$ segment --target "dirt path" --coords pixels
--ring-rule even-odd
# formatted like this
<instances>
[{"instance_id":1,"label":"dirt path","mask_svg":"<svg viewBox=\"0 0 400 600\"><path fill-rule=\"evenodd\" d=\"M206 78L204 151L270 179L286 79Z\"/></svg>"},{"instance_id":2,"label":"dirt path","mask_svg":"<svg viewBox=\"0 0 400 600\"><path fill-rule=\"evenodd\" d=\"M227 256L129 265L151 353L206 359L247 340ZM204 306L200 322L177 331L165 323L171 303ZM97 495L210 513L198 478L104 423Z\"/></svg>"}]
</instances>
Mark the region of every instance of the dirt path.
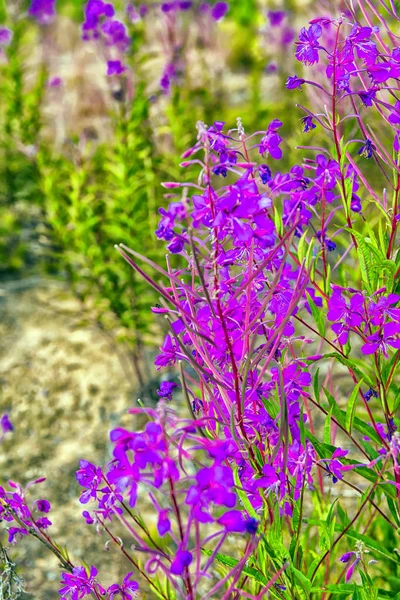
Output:
<instances>
[{"instance_id":1,"label":"dirt path","mask_svg":"<svg viewBox=\"0 0 400 600\"><path fill-rule=\"evenodd\" d=\"M109 459L108 431L121 422L128 427L132 426L132 417L126 414L126 409L133 405L134 393L132 382L128 381L115 350L107 337L93 325L93 319L60 284L41 280L27 280L0 285L0 414L7 410L15 426L15 432L7 438L0 447L0 484L11 478L25 485L32 480L46 475L47 481L31 491L31 498L47 497L53 504L51 532L59 543L67 546L75 562L79 564L82 559L99 567L106 565L103 575L106 584L127 573L127 565L120 560L114 560L110 570L111 556L104 549L104 541L86 526L81 515L82 507L77 500L79 492L74 476L80 457L102 464ZM24 540L9 552L20 567L21 574L24 578L28 599L57 600L59 573L56 561L34 541Z\"/></svg>"}]
</instances>

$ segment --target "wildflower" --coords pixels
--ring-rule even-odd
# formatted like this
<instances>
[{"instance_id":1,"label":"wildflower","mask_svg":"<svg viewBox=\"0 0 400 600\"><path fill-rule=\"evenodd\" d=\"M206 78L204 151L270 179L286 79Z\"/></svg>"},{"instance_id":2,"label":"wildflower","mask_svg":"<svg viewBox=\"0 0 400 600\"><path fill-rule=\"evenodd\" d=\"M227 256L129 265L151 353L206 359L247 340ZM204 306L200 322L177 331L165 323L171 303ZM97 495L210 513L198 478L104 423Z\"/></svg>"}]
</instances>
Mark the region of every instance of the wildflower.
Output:
<instances>
[{"instance_id":1,"label":"wildflower","mask_svg":"<svg viewBox=\"0 0 400 600\"><path fill-rule=\"evenodd\" d=\"M50 509L51 509L51 505L49 501L45 499L39 499L35 501L34 501L33 505L36 507L39 512L48 513L49 513Z\"/></svg>"},{"instance_id":2,"label":"wildflower","mask_svg":"<svg viewBox=\"0 0 400 600\"><path fill-rule=\"evenodd\" d=\"M393 110L389 116L389 120L392 124L396 126L400 124L400 101L396 101Z\"/></svg>"},{"instance_id":3,"label":"wildflower","mask_svg":"<svg viewBox=\"0 0 400 600\"><path fill-rule=\"evenodd\" d=\"M282 24L282 23L286 16L286 12L282 10L269 10L267 14L268 19L270 23L271 27L277 27Z\"/></svg>"},{"instance_id":4,"label":"wildflower","mask_svg":"<svg viewBox=\"0 0 400 600\"><path fill-rule=\"evenodd\" d=\"M372 34L377 30L377 28L365 27L355 24L347 38L344 47L344 54L349 60L354 61L354 51L356 51L358 57L368 65L373 65L375 62L378 55L378 50L376 44L370 39Z\"/></svg>"},{"instance_id":5,"label":"wildflower","mask_svg":"<svg viewBox=\"0 0 400 600\"><path fill-rule=\"evenodd\" d=\"M172 381L162 381L160 385L160 387L157 391L157 393L160 397L165 398L169 400L173 400L172 399L173 390L177 387L178 387L176 383Z\"/></svg>"},{"instance_id":6,"label":"wildflower","mask_svg":"<svg viewBox=\"0 0 400 600\"><path fill-rule=\"evenodd\" d=\"M2 46L6 46L10 44L13 36L13 33L9 28L0 26L0 47Z\"/></svg>"},{"instance_id":7,"label":"wildflower","mask_svg":"<svg viewBox=\"0 0 400 600\"><path fill-rule=\"evenodd\" d=\"M56 88L61 87L63 82L61 78L59 77L53 77L48 80L48 86L52 88Z\"/></svg>"},{"instance_id":8,"label":"wildflower","mask_svg":"<svg viewBox=\"0 0 400 600\"><path fill-rule=\"evenodd\" d=\"M370 90L364 91L359 92L358 95L362 102L364 106L368 107L373 105L372 104L376 97L377 88L371 88Z\"/></svg>"},{"instance_id":9,"label":"wildflower","mask_svg":"<svg viewBox=\"0 0 400 600\"><path fill-rule=\"evenodd\" d=\"M386 319L392 319L393 321L400 322L400 308L396 308L393 306L399 303L400 299L400 295L396 294L388 294L388 296L383 296L376 302L371 302L369 309L369 315L371 324L375 326L379 326L383 325Z\"/></svg>"},{"instance_id":10,"label":"wildflower","mask_svg":"<svg viewBox=\"0 0 400 600\"><path fill-rule=\"evenodd\" d=\"M272 174L270 168L265 164L261 164L259 168L259 172L261 180L263 184L267 184L272 178Z\"/></svg>"},{"instance_id":11,"label":"wildflower","mask_svg":"<svg viewBox=\"0 0 400 600\"><path fill-rule=\"evenodd\" d=\"M347 455L349 451L337 448L332 455L331 459L322 459L321 462L325 462L327 468L332 476L332 482L336 484L338 480L343 478L343 472L355 468L356 465L343 465L338 459L343 457Z\"/></svg>"},{"instance_id":12,"label":"wildflower","mask_svg":"<svg viewBox=\"0 0 400 600\"><path fill-rule=\"evenodd\" d=\"M228 3L224 2L217 2L213 7L211 11L211 15L214 20L217 21L221 20L226 14L228 11L229 7Z\"/></svg>"},{"instance_id":13,"label":"wildflower","mask_svg":"<svg viewBox=\"0 0 400 600\"><path fill-rule=\"evenodd\" d=\"M122 74L126 71L126 67L122 64L120 60L109 60L107 63L107 76L117 75L118 76Z\"/></svg>"},{"instance_id":14,"label":"wildflower","mask_svg":"<svg viewBox=\"0 0 400 600\"><path fill-rule=\"evenodd\" d=\"M314 122L313 123L313 118L311 115L307 115L303 117L302 116L301 121L303 124L304 125L303 132L307 132L311 130L316 128L316 126Z\"/></svg>"},{"instance_id":15,"label":"wildflower","mask_svg":"<svg viewBox=\"0 0 400 600\"><path fill-rule=\"evenodd\" d=\"M52 522L46 517L41 517L36 520L36 524L39 529L46 529L52 525Z\"/></svg>"},{"instance_id":16,"label":"wildflower","mask_svg":"<svg viewBox=\"0 0 400 600\"><path fill-rule=\"evenodd\" d=\"M225 166L223 165L218 165L212 169L212 172L216 175L220 175L225 178L226 178L227 174L227 170Z\"/></svg>"},{"instance_id":17,"label":"wildflower","mask_svg":"<svg viewBox=\"0 0 400 600\"><path fill-rule=\"evenodd\" d=\"M122 585L120 586L117 584L113 584L106 590L109 595L109 600L113 600L115 596L120 595L123 600L131 600L136 597L136 592L138 591L139 587L138 583L133 579L134 574L130 571L124 578Z\"/></svg>"},{"instance_id":18,"label":"wildflower","mask_svg":"<svg viewBox=\"0 0 400 600\"><path fill-rule=\"evenodd\" d=\"M353 193L351 199L350 203L350 207L352 211L357 213L361 213L362 209L361 199L360 198L357 194Z\"/></svg>"},{"instance_id":19,"label":"wildflower","mask_svg":"<svg viewBox=\"0 0 400 600\"><path fill-rule=\"evenodd\" d=\"M325 189L329 190L334 188L336 184L336 180L340 177L340 167L337 161L328 158L322 154L318 154L316 157L316 174L315 183L316 183Z\"/></svg>"},{"instance_id":20,"label":"wildflower","mask_svg":"<svg viewBox=\"0 0 400 600\"><path fill-rule=\"evenodd\" d=\"M376 149L375 145L373 144L371 140L367 139L366 139L362 146L358 151L358 155L360 155L368 159L372 157L373 153Z\"/></svg>"},{"instance_id":21,"label":"wildflower","mask_svg":"<svg viewBox=\"0 0 400 600\"><path fill-rule=\"evenodd\" d=\"M39 23L44 24L48 23L52 20L55 15L55 0L32 0L31 4L28 11L31 16L36 19Z\"/></svg>"},{"instance_id":22,"label":"wildflower","mask_svg":"<svg viewBox=\"0 0 400 600\"><path fill-rule=\"evenodd\" d=\"M11 544L15 544L19 538L23 537L28 535L28 530L24 528L20 527L10 527L8 530L8 542Z\"/></svg>"},{"instance_id":23,"label":"wildflower","mask_svg":"<svg viewBox=\"0 0 400 600\"><path fill-rule=\"evenodd\" d=\"M1 416L0 421L0 426L3 433L4 434L8 432L12 432L14 429L12 422L11 422L7 413L5 413Z\"/></svg>"},{"instance_id":24,"label":"wildflower","mask_svg":"<svg viewBox=\"0 0 400 600\"><path fill-rule=\"evenodd\" d=\"M179 549L176 554L175 558L171 564L170 569L170 573L176 575L181 575L187 567L192 563L193 557L190 552L185 550Z\"/></svg>"},{"instance_id":25,"label":"wildflower","mask_svg":"<svg viewBox=\"0 0 400 600\"><path fill-rule=\"evenodd\" d=\"M218 523L223 526L226 531L232 533L242 533L247 532L253 534L257 533L257 528L258 524L256 519L252 518L245 518L240 510L232 510L226 512L218 519Z\"/></svg>"},{"instance_id":26,"label":"wildflower","mask_svg":"<svg viewBox=\"0 0 400 600\"><path fill-rule=\"evenodd\" d=\"M83 516L86 522L86 524L90 525L94 523L94 519L91 516L89 512L85 510L85 511L82 512L82 516Z\"/></svg>"},{"instance_id":27,"label":"wildflower","mask_svg":"<svg viewBox=\"0 0 400 600\"><path fill-rule=\"evenodd\" d=\"M368 402L372 399L370 398L379 398L379 393L371 388L370 387L364 395L365 400Z\"/></svg>"},{"instance_id":28,"label":"wildflower","mask_svg":"<svg viewBox=\"0 0 400 600\"><path fill-rule=\"evenodd\" d=\"M158 521L157 522L157 530L160 536L162 537L171 530L171 522L169 518L168 517L168 509L163 510L159 511Z\"/></svg>"},{"instance_id":29,"label":"wildflower","mask_svg":"<svg viewBox=\"0 0 400 600\"><path fill-rule=\"evenodd\" d=\"M292 76L289 76L286 82L286 88L289 89L301 88L301 86L305 83L305 79L300 78L296 75Z\"/></svg>"},{"instance_id":30,"label":"wildflower","mask_svg":"<svg viewBox=\"0 0 400 600\"><path fill-rule=\"evenodd\" d=\"M346 574L345 578L345 582L348 583L353 575L354 573L354 571L361 559L360 557L357 557L354 561L350 566Z\"/></svg>"},{"instance_id":31,"label":"wildflower","mask_svg":"<svg viewBox=\"0 0 400 600\"><path fill-rule=\"evenodd\" d=\"M177 79L177 73L175 65L172 63L168 63L165 67L162 76L160 80L160 86L164 93L168 93L171 87L172 82Z\"/></svg>"},{"instance_id":32,"label":"wildflower","mask_svg":"<svg viewBox=\"0 0 400 600\"><path fill-rule=\"evenodd\" d=\"M72 573L62 573L62 579L61 584L64 586L58 591L61 597L60 600L79 600L85 596L91 595L94 590L99 594L105 594L105 590L95 581L98 572L95 567L91 566L89 574L86 571L84 567L74 567Z\"/></svg>"},{"instance_id":33,"label":"wildflower","mask_svg":"<svg viewBox=\"0 0 400 600\"><path fill-rule=\"evenodd\" d=\"M78 482L82 487L87 488L87 491L82 492L79 501L85 505L91 498L95 499L98 497L99 487L103 481L103 475L101 467L97 467L91 463L85 460L80 460L80 469L76 473L76 478Z\"/></svg>"},{"instance_id":34,"label":"wildflower","mask_svg":"<svg viewBox=\"0 0 400 600\"><path fill-rule=\"evenodd\" d=\"M282 151L279 147L283 139L276 133L279 128L283 126L282 122L275 118L268 127L266 134L262 139L259 147L259 151L261 155L262 155L268 152L271 157L277 160L282 157Z\"/></svg>"},{"instance_id":35,"label":"wildflower","mask_svg":"<svg viewBox=\"0 0 400 600\"><path fill-rule=\"evenodd\" d=\"M299 61L306 65L311 65L319 62L319 56L318 51L320 46L318 41L322 34L322 27L318 24L315 23L310 26L308 30L306 28L302 28L299 34L299 41L296 43L297 47L295 55Z\"/></svg>"},{"instance_id":36,"label":"wildflower","mask_svg":"<svg viewBox=\"0 0 400 600\"><path fill-rule=\"evenodd\" d=\"M346 563L349 561L352 556L356 554L355 552L348 552L344 554L338 559L342 562L345 563Z\"/></svg>"},{"instance_id":37,"label":"wildflower","mask_svg":"<svg viewBox=\"0 0 400 600\"><path fill-rule=\"evenodd\" d=\"M364 299L361 293L357 293L353 294L348 305L339 290L335 289L328 303L328 310L327 319L334 322L331 329L337 334L339 343L343 345L347 343L349 332L353 327L358 327L365 321L364 306Z\"/></svg>"},{"instance_id":38,"label":"wildflower","mask_svg":"<svg viewBox=\"0 0 400 600\"><path fill-rule=\"evenodd\" d=\"M177 349L170 335L167 335L164 340L164 342L160 349L161 353L157 356L154 362L156 368L159 368L175 364L177 357Z\"/></svg>"},{"instance_id":39,"label":"wildflower","mask_svg":"<svg viewBox=\"0 0 400 600\"><path fill-rule=\"evenodd\" d=\"M390 322L382 326L379 331L367 337L367 343L361 347L361 352L366 355L373 354L376 352L382 352L385 357L388 358L388 347L400 349L400 323Z\"/></svg>"}]
</instances>

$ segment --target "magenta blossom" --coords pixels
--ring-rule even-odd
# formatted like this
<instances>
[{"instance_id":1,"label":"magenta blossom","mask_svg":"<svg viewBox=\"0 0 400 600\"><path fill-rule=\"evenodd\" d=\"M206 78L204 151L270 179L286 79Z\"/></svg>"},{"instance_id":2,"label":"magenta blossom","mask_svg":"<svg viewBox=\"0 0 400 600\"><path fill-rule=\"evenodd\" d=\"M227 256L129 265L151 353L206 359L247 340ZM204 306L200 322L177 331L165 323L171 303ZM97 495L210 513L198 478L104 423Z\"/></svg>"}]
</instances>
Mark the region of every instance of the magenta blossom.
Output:
<instances>
[{"instance_id":1,"label":"magenta blossom","mask_svg":"<svg viewBox=\"0 0 400 600\"><path fill-rule=\"evenodd\" d=\"M319 57L318 50L321 48L318 41L322 34L322 29L320 25L315 23L310 26L308 30L306 28L302 28L299 34L299 41L296 43L297 47L295 55L299 61L306 65L311 65L319 62Z\"/></svg>"},{"instance_id":2,"label":"magenta blossom","mask_svg":"<svg viewBox=\"0 0 400 600\"><path fill-rule=\"evenodd\" d=\"M382 352L385 357L388 358L388 348L400 349L400 323L390 322L382 326L379 331L367 337L367 343L361 347L361 352L366 355L373 354L376 352Z\"/></svg>"},{"instance_id":3,"label":"magenta blossom","mask_svg":"<svg viewBox=\"0 0 400 600\"><path fill-rule=\"evenodd\" d=\"M95 580L98 572L96 568L91 566L89 575L84 567L75 567L72 572L72 574L68 573L63 573L61 582L64 586L58 591L61 597L60 600L80 600L86 596L92 595L93 590L101 594L105 594L105 589L100 586Z\"/></svg>"},{"instance_id":4,"label":"magenta blossom","mask_svg":"<svg viewBox=\"0 0 400 600\"><path fill-rule=\"evenodd\" d=\"M117 584L113 584L106 590L109 595L109 600L114 600L115 597L119 595L124 600L131 600L136 597L136 592L138 591L139 587L138 583L132 579L134 575L131 571L125 577L121 586Z\"/></svg>"}]
</instances>

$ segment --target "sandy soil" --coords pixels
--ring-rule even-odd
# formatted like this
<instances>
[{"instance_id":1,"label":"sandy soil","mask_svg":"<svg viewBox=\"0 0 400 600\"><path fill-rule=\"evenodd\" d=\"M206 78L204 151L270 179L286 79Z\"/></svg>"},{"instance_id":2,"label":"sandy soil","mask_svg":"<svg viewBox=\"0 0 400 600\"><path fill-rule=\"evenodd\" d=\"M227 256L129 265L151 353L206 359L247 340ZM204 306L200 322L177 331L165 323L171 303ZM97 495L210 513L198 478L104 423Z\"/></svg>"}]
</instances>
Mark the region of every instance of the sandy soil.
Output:
<instances>
[{"instance_id":1,"label":"sandy soil","mask_svg":"<svg viewBox=\"0 0 400 600\"><path fill-rule=\"evenodd\" d=\"M42 497L48 498L53 505L51 534L58 543L67 547L74 562L79 565L83 560L102 569L102 580L106 584L123 577L130 569L121 559L111 561L110 552L104 550L105 539L100 538L93 529L86 526L81 516L82 508L78 501L79 490L74 476L80 457L96 463L105 463L111 454L107 439L109 430L121 422L128 427L133 426L132 419L125 411L134 404L135 391L132 382L128 381L114 346L94 324L90 314L59 283L30 280L0 285L0 414L7 410L15 426L15 432L7 437L0 448L0 479L2 483L10 479L18 481L23 485L39 477L46 476L48 480L30 490L32 500ZM17 562L24 580L28 598L47 600L58 599L59 570L56 558L51 555L34 540L23 540L9 553Z\"/></svg>"}]
</instances>

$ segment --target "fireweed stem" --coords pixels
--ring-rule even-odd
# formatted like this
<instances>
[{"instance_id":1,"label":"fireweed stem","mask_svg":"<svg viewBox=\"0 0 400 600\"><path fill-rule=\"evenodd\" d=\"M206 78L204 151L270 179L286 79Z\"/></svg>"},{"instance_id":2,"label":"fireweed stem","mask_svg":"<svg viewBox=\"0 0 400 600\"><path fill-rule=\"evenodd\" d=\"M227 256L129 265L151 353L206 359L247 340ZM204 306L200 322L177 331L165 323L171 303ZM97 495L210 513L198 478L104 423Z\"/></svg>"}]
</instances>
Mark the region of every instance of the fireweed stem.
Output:
<instances>
[{"instance_id":1,"label":"fireweed stem","mask_svg":"<svg viewBox=\"0 0 400 600\"><path fill-rule=\"evenodd\" d=\"M333 543L329 550L326 551L316 566L310 578L311 581L313 581L318 570L326 558L328 556L329 556L333 549L339 542L356 521L360 515L363 509L367 504L376 488L386 468L387 460L386 459L381 470L378 474L376 480L372 486L364 501L361 503L360 507L352 519L349 523L343 530Z\"/></svg>"}]
</instances>

